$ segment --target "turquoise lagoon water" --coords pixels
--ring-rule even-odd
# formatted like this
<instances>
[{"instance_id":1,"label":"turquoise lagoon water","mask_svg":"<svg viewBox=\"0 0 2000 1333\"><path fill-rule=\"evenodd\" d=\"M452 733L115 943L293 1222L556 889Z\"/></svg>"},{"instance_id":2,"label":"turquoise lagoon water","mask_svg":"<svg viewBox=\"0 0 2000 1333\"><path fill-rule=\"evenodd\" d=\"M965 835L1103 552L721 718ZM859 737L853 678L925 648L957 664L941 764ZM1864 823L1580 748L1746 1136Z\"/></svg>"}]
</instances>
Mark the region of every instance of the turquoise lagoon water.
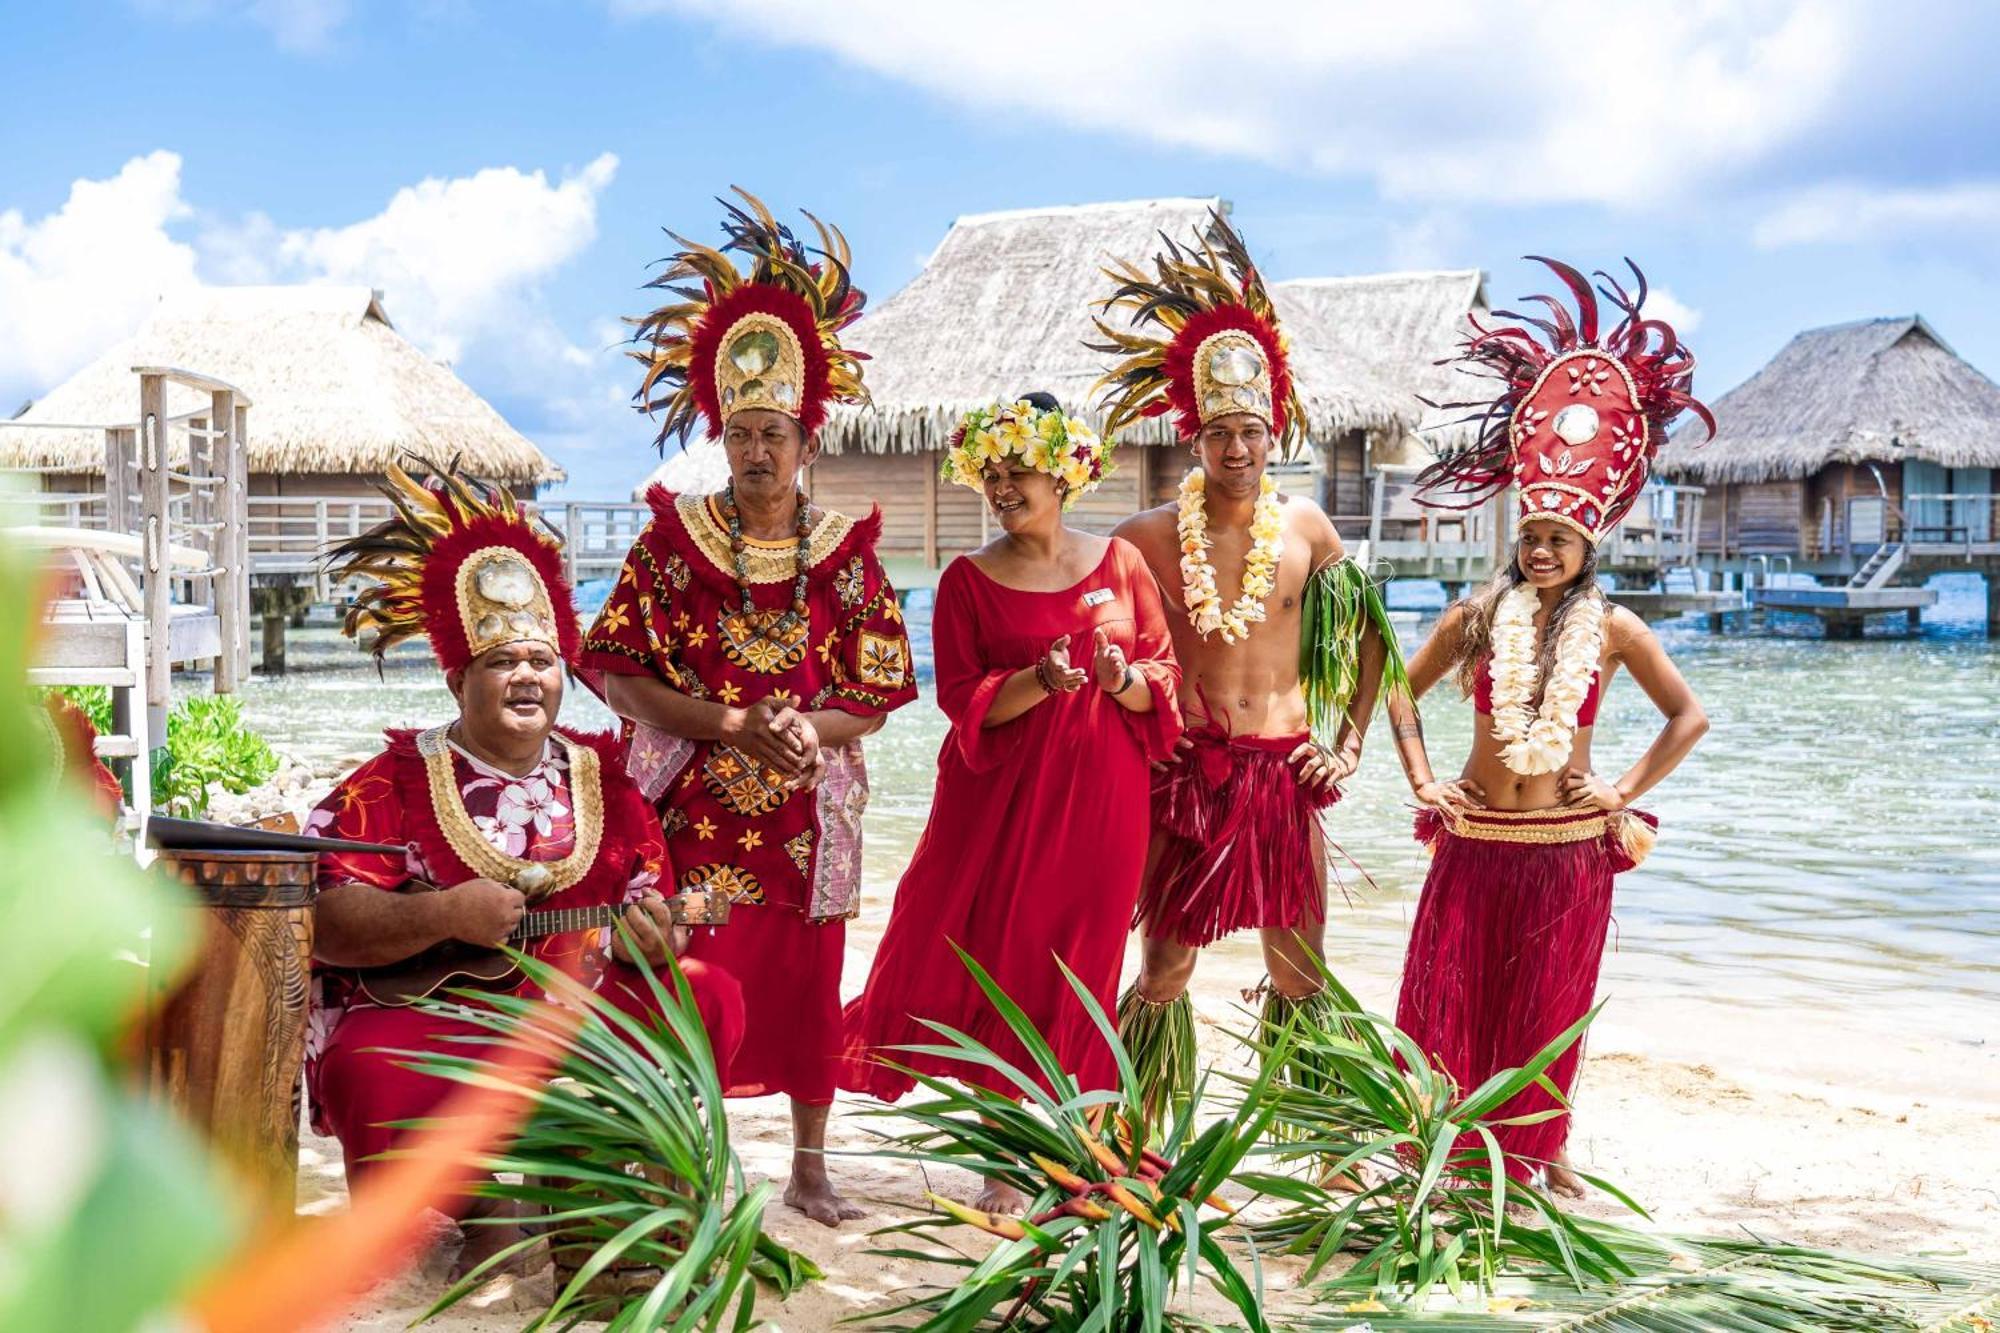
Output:
<instances>
[{"instance_id":1,"label":"turquoise lagoon water","mask_svg":"<svg viewBox=\"0 0 2000 1333\"><path fill-rule=\"evenodd\" d=\"M2000 833L2000 646L1982 635L1979 583L1952 581L1919 637L1825 642L1807 620L1748 635L1713 636L1689 623L1660 627L1664 643L1707 707L1714 729L1685 765L1644 803L1663 821L1658 851L1618 886L1616 950L1606 974L1623 997L1701 1000L1733 1007L1787 1007L1953 1031L1975 1046L2000 1038ZM253 680L244 695L249 722L295 753L321 763L369 751L381 726L425 724L448 715L451 703L425 653L400 649L381 678L322 621L292 636L290 674ZM1334 835L1353 862L1344 876L1349 902L1335 911L1329 953L1393 972L1425 865L1409 834L1408 796L1391 748L1378 738L1331 819ZM868 816L867 887L877 910L887 901L927 816L943 724L925 676L925 698L898 714L868 746L875 797ZM1621 677L1600 716L1598 750L1606 771L1617 772L1649 743L1658 719L1639 689ZM1470 707L1442 693L1425 708L1435 764L1449 770L1467 748ZM564 719L578 725L609 725L608 715L585 690L573 686ZM921 593L909 610L921 666L928 672L928 607ZM1428 629L1428 620L1405 632L1412 644Z\"/></svg>"}]
</instances>

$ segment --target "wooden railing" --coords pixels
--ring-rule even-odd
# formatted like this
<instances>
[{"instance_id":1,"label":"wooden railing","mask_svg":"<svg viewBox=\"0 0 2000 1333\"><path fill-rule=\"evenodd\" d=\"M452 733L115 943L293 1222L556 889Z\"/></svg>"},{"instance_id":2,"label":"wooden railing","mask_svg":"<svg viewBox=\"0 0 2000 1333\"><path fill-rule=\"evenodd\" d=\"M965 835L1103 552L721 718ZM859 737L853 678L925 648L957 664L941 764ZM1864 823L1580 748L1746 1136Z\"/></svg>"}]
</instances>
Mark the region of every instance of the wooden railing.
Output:
<instances>
[{"instance_id":1,"label":"wooden railing","mask_svg":"<svg viewBox=\"0 0 2000 1333\"><path fill-rule=\"evenodd\" d=\"M1996 540L1995 533L2000 530L2000 496L1993 493L1910 493L1903 497L1902 536L1913 546L1960 548L1968 557L1977 548L1992 547Z\"/></svg>"},{"instance_id":2,"label":"wooden railing","mask_svg":"<svg viewBox=\"0 0 2000 1333\"><path fill-rule=\"evenodd\" d=\"M324 555L337 543L362 533L390 516L392 505L380 496L306 496L250 496L247 521L252 572L260 578L312 582L315 600L328 601L334 594L322 565ZM525 511L539 515L563 541L566 572L572 583L614 575L651 513L647 505L636 502L578 501L523 505Z\"/></svg>"},{"instance_id":3,"label":"wooden railing","mask_svg":"<svg viewBox=\"0 0 2000 1333\"><path fill-rule=\"evenodd\" d=\"M1655 482L1647 487L1627 517L1606 540L1599 561L1611 565L1650 565L1661 569L1693 565L1698 557L1704 487Z\"/></svg>"}]
</instances>

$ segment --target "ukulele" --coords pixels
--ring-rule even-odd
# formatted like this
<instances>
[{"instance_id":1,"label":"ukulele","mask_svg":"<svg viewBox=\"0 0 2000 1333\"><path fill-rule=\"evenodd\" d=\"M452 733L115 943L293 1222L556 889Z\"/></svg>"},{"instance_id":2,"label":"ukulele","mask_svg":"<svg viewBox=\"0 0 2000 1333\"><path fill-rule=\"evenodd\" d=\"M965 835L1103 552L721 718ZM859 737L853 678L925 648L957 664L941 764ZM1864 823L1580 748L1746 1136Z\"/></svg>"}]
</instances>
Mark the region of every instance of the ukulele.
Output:
<instances>
[{"instance_id":1,"label":"ukulele","mask_svg":"<svg viewBox=\"0 0 2000 1333\"><path fill-rule=\"evenodd\" d=\"M517 989L525 979L517 962L499 949L467 944L460 941L445 941L397 963L349 971L357 989L369 1002L382 1007L405 1007L447 988L469 988L505 992ZM622 919L626 904L528 911L505 941L508 947L523 951L528 943L552 936L613 926ZM726 925L731 900L724 894L693 890L667 899L674 926Z\"/></svg>"}]
</instances>

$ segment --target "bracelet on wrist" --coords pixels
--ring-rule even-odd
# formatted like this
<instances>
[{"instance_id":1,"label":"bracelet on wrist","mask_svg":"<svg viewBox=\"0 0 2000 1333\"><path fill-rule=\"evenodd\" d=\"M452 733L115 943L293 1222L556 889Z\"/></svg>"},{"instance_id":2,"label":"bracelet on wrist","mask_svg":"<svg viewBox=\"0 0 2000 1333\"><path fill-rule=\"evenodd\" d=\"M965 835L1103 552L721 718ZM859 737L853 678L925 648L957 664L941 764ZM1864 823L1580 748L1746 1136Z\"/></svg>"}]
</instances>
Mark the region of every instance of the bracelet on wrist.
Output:
<instances>
[{"instance_id":1,"label":"bracelet on wrist","mask_svg":"<svg viewBox=\"0 0 2000 1333\"><path fill-rule=\"evenodd\" d=\"M1124 673L1118 686L1110 692L1114 697L1121 696L1131 688L1138 675L1128 662L1124 667Z\"/></svg>"},{"instance_id":2,"label":"bracelet on wrist","mask_svg":"<svg viewBox=\"0 0 2000 1333\"><path fill-rule=\"evenodd\" d=\"M1053 695L1056 690L1047 673L1048 661L1045 656L1036 662L1034 670L1035 678L1037 683L1046 695Z\"/></svg>"}]
</instances>

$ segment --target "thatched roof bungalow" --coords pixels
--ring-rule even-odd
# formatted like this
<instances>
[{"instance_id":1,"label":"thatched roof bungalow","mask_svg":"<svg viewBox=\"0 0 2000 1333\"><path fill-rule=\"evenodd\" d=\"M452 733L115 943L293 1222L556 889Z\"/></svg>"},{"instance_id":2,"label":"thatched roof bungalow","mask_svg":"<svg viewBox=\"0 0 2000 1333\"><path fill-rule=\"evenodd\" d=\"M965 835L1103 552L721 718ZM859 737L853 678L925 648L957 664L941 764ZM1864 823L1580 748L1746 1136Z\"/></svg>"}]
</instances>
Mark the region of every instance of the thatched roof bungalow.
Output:
<instances>
[{"instance_id":1,"label":"thatched roof bungalow","mask_svg":"<svg viewBox=\"0 0 2000 1333\"><path fill-rule=\"evenodd\" d=\"M374 292L357 286L211 287L166 299L139 333L113 347L0 428L0 466L76 474L102 474L105 428L131 425L138 413L137 364L185 367L237 386L254 403L248 435L249 488L252 495L344 496L371 493L385 466L413 449L440 460L459 456L470 470L526 495L563 477L558 467L445 366L427 357L395 331ZM204 397L177 388L169 394L168 411L175 419L204 417L209 405Z\"/></svg>"},{"instance_id":2,"label":"thatched roof bungalow","mask_svg":"<svg viewBox=\"0 0 2000 1333\"><path fill-rule=\"evenodd\" d=\"M1445 443L1455 443L1470 428L1453 422L1463 414L1430 410L1421 400L1443 403L1488 397L1492 389L1459 369L1442 365L1470 329L1466 316L1489 310L1483 272L1466 269L1288 280L1272 285L1272 297L1284 322L1323 475L1319 500L1337 518L1365 523L1370 503L1366 481L1380 466L1421 466Z\"/></svg>"},{"instance_id":3,"label":"thatched roof bungalow","mask_svg":"<svg viewBox=\"0 0 2000 1333\"><path fill-rule=\"evenodd\" d=\"M2000 465L2000 386L1960 357L1920 315L1861 320L1801 332L1755 375L1710 404L1719 423L1715 439L1702 445L1699 425L1683 425L1660 453L1657 470L1670 480L1703 487L1701 548L1727 557L1764 553L1811 558L1860 554L1883 540L1990 544L1994 537L1993 470ZM1892 508L1886 533L1875 520L1885 495Z\"/></svg>"},{"instance_id":4,"label":"thatched roof bungalow","mask_svg":"<svg viewBox=\"0 0 2000 1333\"><path fill-rule=\"evenodd\" d=\"M911 283L876 305L850 330L849 343L868 354L869 407L836 409L822 436L825 452L808 482L820 502L857 512L879 502L885 513L884 553L931 569L984 541L985 514L976 494L936 480L941 450L963 412L1001 397L1041 388L1101 425L1091 393L1106 360L1089 349L1092 310L1109 288L1099 266L1111 256L1143 257L1157 250L1161 231L1180 238L1205 225L1210 210L1228 208L1218 197L1156 199L961 216ZM1431 413L1415 397L1445 392L1433 362L1451 351L1467 311L1485 304L1481 275L1470 271L1278 282L1271 290L1292 342L1312 440L1321 454L1321 499L1339 512L1361 514L1367 458L1407 459ZM1100 530L1171 495L1190 459L1162 421L1127 434L1115 473L1075 511L1073 520ZM655 478L705 471L676 455Z\"/></svg>"}]
</instances>

